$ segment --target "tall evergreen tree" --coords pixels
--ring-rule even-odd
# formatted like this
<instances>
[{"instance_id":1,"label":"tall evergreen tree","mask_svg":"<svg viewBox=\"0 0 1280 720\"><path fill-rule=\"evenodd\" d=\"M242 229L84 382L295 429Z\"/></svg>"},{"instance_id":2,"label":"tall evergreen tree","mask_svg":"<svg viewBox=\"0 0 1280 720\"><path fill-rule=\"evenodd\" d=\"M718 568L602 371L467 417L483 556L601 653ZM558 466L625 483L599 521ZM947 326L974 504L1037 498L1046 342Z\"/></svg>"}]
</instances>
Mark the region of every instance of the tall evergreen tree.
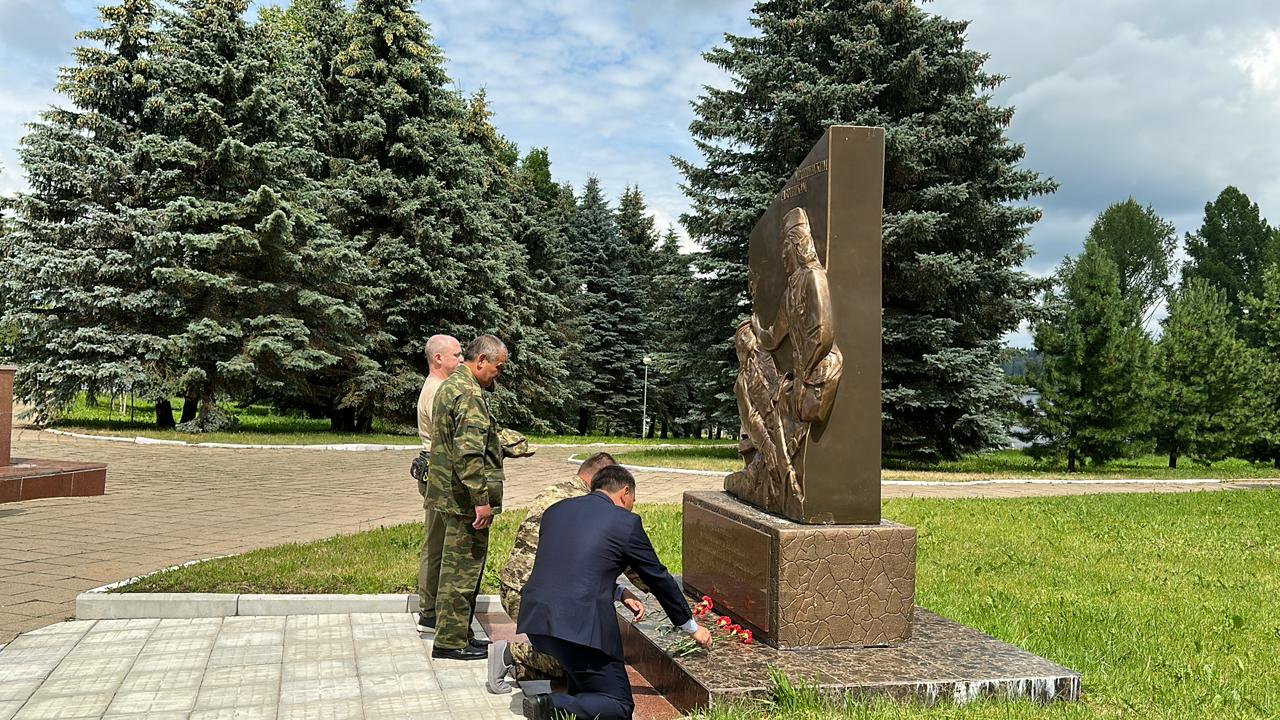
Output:
<instances>
[{"instance_id":1,"label":"tall evergreen tree","mask_svg":"<svg viewBox=\"0 0 1280 720\"><path fill-rule=\"evenodd\" d=\"M1247 296L1244 301L1247 313L1245 325L1246 336L1258 339L1259 367L1256 379L1262 391L1258 394L1255 418L1257 423L1257 436L1247 449L1247 456L1256 461L1269 461L1280 469L1280 393L1275 389L1280 388L1280 260L1269 264L1263 275L1261 293L1257 296Z\"/></svg>"},{"instance_id":2,"label":"tall evergreen tree","mask_svg":"<svg viewBox=\"0 0 1280 720\"><path fill-rule=\"evenodd\" d=\"M336 61L340 97L334 110L334 155L343 159L341 173L331 188L339 200L338 223L374 272L378 283L364 304L369 325L366 336L371 362L345 366L333 415L336 428L369 427L374 414L406 417L426 367L421 345L434 332L447 332L464 339L499 327L511 286L510 277L518 247L512 239L503 204L488 195L495 173L493 158L480 144L464 142L460 132L469 111L447 76L442 53L431 41L429 29L408 0L358 0L351 15L351 43Z\"/></svg>"},{"instance_id":3,"label":"tall evergreen tree","mask_svg":"<svg viewBox=\"0 0 1280 720\"><path fill-rule=\"evenodd\" d=\"M1201 278L1223 291L1232 310L1232 318L1241 318L1241 297L1246 294L1260 298L1264 267L1269 260L1277 258L1277 234L1262 216L1258 205L1251 202L1248 196L1233 186L1227 186L1214 201L1206 203L1203 224L1197 232L1186 236L1186 248L1189 259L1183 269L1183 280Z\"/></svg>"},{"instance_id":4,"label":"tall evergreen tree","mask_svg":"<svg viewBox=\"0 0 1280 720\"><path fill-rule=\"evenodd\" d=\"M1220 460L1249 445L1257 434L1258 380L1259 365L1254 351L1237 338L1236 325L1224 292L1203 279L1193 278L1185 283L1172 299L1162 335L1155 349L1153 408L1153 432L1159 449L1169 454L1169 468L1176 468L1179 457L1184 454L1204 463Z\"/></svg>"},{"instance_id":5,"label":"tall evergreen tree","mask_svg":"<svg viewBox=\"0 0 1280 720\"><path fill-rule=\"evenodd\" d=\"M16 214L3 276L4 294L10 298L2 321L18 331L13 352L22 365L18 378L18 397L35 407L37 420L47 419L85 387L92 393L131 390L156 398L160 425L173 425L162 368L167 360L153 321L167 302L156 290L151 274L155 264L139 253L139 240L153 230L146 212L156 188L166 177L154 169L140 141L154 126L146 111L157 90L153 59L155 7L150 0L127 0L100 9L101 26L77 35L88 43L75 50L75 64L62 69L56 88L71 101L71 107L54 107L32 125L19 150L31 190L14 198Z\"/></svg>"},{"instance_id":6,"label":"tall evergreen tree","mask_svg":"<svg viewBox=\"0 0 1280 720\"><path fill-rule=\"evenodd\" d=\"M1126 301L1136 301L1147 319L1160 302L1169 296L1173 253L1178 243L1174 226L1160 217L1150 205L1143 207L1131 197L1126 200L1111 205L1097 217L1087 237L1101 246L1116 264L1120 280L1121 295Z\"/></svg>"},{"instance_id":7,"label":"tall evergreen tree","mask_svg":"<svg viewBox=\"0 0 1280 720\"><path fill-rule=\"evenodd\" d=\"M244 23L247 0L179 0L174 11L166 11L155 64L163 91L151 110L159 115L157 136L146 140L157 165L178 172L156 214L160 231L147 239L148 250L161 261L153 275L174 308L165 325L174 366L187 396L198 400L199 412L186 428L205 431L231 422L216 404L219 399L306 394L310 373L361 357L357 338L364 324L359 311L342 300L350 296L357 260L319 211L321 155L313 149L316 118L305 113L289 91L291 79L271 62L282 54L269 35Z\"/></svg>"},{"instance_id":8,"label":"tall evergreen tree","mask_svg":"<svg viewBox=\"0 0 1280 720\"><path fill-rule=\"evenodd\" d=\"M1065 262L1058 275L1061 291L1047 293L1043 316L1034 327L1035 349L1044 355L1039 366L1028 369L1028 383L1039 392L1038 407L1027 418L1028 431L1019 435L1030 444L1028 451L1034 455L1066 456L1069 472L1074 472L1085 458L1098 465L1121 456L1146 430L1146 391L1150 370L1150 341L1142 329L1138 304L1121 298L1119 274L1108 253L1094 241L1087 241L1083 253L1076 259Z\"/></svg>"},{"instance_id":9,"label":"tall evergreen tree","mask_svg":"<svg viewBox=\"0 0 1280 720\"><path fill-rule=\"evenodd\" d=\"M690 331L692 320L699 311L695 300L696 285L690 257L680 251L678 236L673 228L668 228L655 252L654 269L650 286L650 305L654 320L651 337L652 357L649 398L655 423L662 439L674 432L677 438L688 433L694 390L691 380L695 373L699 354L694 335Z\"/></svg>"},{"instance_id":10,"label":"tall evergreen tree","mask_svg":"<svg viewBox=\"0 0 1280 720\"><path fill-rule=\"evenodd\" d=\"M575 308L576 324L581 350L577 366L585 390L579 400L578 433L585 434L594 430L608 434L639 432L644 348L642 338L633 329L644 325L643 296L629 269L634 254L632 246L621 239L617 216L604 197L597 179L591 176L586 183L570 232L570 245L580 289Z\"/></svg>"},{"instance_id":11,"label":"tall evergreen tree","mask_svg":"<svg viewBox=\"0 0 1280 720\"><path fill-rule=\"evenodd\" d=\"M1005 443L1005 409L1014 396L997 367L1003 336L1028 315L1040 284L1019 268L1031 252L1024 238L1041 213L1025 201L1053 190L1054 184L1019 166L1025 150L1005 136L1014 109L993 104L990 94L1003 79L981 70L987 56L964 47L967 24L926 13L910 0L763 0L755 4L752 20L757 36L726 36L726 44L707 53L705 58L731 75L731 88L708 88L695 104L694 140L703 156L702 164L676 159L694 208L683 220L704 251L697 260L703 286L701 336L707 351L705 392L718 398L712 408L722 424L737 425L731 391L736 363L730 339L737 320L747 312L747 244L750 231L775 194L830 124L881 126L887 129L884 210L883 447L886 454L939 460Z\"/></svg>"}]
</instances>

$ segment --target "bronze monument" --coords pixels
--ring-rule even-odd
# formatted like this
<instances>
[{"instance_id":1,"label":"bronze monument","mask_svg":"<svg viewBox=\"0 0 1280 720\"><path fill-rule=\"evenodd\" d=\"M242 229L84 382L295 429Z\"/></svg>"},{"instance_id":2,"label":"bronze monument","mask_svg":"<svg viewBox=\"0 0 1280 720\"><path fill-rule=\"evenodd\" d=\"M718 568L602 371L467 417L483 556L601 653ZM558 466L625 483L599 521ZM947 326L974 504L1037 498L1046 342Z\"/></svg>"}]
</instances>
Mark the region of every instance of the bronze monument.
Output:
<instances>
[{"instance_id":1,"label":"bronze monument","mask_svg":"<svg viewBox=\"0 0 1280 720\"><path fill-rule=\"evenodd\" d=\"M914 602L915 530L880 518L880 255L883 172L883 131L877 128L833 127L824 135L754 228L750 241L750 289L755 313L738 327L735 338L740 367L735 388L742 426L739 448L745 468L725 478L726 493L685 493L684 582L689 591L710 596L728 613L755 628L759 638L779 649L891 645L910 638Z\"/></svg>"},{"instance_id":2,"label":"bronze monument","mask_svg":"<svg viewBox=\"0 0 1280 720\"><path fill-rule=\"evenodd\" d=\"M915 606L916 531L880 517L881 212L884 178L884 130L836 126L827 131L754 228L750 241L750 288L755 314L736 328L735 342L740 365L735 388L742 430L739 448L745 466L725 479L725 491L686 491L683 508L683 581L687 594L712 597L715 616L748 627L762 643L745 649L730 640L704 653L673 657L674 633L664 633L657 618L633 625L628 612L618 616L629 660L676 706L687 711L721 698L769 694L772 671L812 682L824 689L916 699L926 703L990 696L1048 701L1080 697L1079 674Z\"/></svg>"}]
</instances>

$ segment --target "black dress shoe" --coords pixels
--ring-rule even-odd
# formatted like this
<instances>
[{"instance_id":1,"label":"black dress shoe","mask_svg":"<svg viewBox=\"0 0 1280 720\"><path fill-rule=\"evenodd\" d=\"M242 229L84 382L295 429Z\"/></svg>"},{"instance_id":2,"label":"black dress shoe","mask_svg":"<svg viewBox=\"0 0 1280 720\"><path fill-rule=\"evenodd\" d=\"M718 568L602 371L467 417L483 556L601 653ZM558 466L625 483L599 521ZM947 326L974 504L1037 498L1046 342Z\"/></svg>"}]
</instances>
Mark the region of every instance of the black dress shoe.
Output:
<instances>
[{"instance_id":1,"label":"black dress shoe","mask_svg":"<svg viewBox=\"0 0 1280 720\"><path fill-rule=\"evenodd\" d=\"M437 647L432 647L431 657L439 659L470 660L482 660L487 658L487 650L474 647L469 645L458 649L444 649Z\"/></svg>"},{"instance_id":2,"label":"black dress shoe","mask_svg":"<svg viewBox=\"0 0 1280 720\"><path fill-rule=\"evenodd\" d=\"M419 612L417 623L420 629L435 629L436 625L436 621L435 618L428 618Z\"/></svg>"},{"instance_id":3,"label":"black dress shoe","mask_svg":"<svg viewBox=\"0 0 1280 720\"><path fill-rule=\"evenodd\" d=\"M525 695L522 702L523 717L529 720L553 720L555 709L550 694Z\"/></svg>"},{"instance_id":4,"label":"black dress shoe","mask_svg":"<svg viewBox=\"0 0 1280 720\"><path fill-rule=\"evenodd\" d=\"M470 639L468 644L472 647L483 649L487 649L487 648L491 643L491 641L474 637Z\"/></svg>"}]
</instances>

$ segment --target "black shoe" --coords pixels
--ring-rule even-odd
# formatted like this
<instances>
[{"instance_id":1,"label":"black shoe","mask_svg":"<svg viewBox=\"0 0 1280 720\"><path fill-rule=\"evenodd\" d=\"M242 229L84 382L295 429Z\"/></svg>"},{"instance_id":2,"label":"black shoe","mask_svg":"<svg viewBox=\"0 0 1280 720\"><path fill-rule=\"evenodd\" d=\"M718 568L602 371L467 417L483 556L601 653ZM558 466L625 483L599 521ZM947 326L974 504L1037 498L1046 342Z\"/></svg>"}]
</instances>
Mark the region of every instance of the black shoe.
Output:
<instances>
[{"instance_id":1,"label":"black shoe","mask_svg":"<svg viewBox=\"0 0 1280 720\"><path fill-rule=\"evenodd\" d=\"M487 658L487 650L473 647L469 645L459 649L442 649L438 647L432 647L431 657L438 659L469 660L483 660Z\"/></svg>"},{"instance_id":2,"label":"black shoe","mask_svg":"<svg viewBox=\"0 0 1280 720\"><path fill-rule=\"evenodd\" d=\"M435 618L428 618L419 612L417 623L420 629L435 629L436 625L436 621Z\"/></svg>"},{"instance_id":3,"label":"black shoe","mask_svg":"<svg viewBox=\"0 0 1280 720\"><path fill-rule=\"evenodd\" d=\"M491 642L491 641L483 639L473 637L468 642L469 646L482 649L487 649Z\"/></svg>"},{"instance_id":4,"label":"black shoe","mask_svg":"<svg viewBox=\"0 0 1280 720\"><path fill-rule=\"evenodd\" d=\"M539 695L524 696L522 703L523 716L528 720L553 720L555 711L551 694L537 694Z\"/></svg>"}]
</instances>

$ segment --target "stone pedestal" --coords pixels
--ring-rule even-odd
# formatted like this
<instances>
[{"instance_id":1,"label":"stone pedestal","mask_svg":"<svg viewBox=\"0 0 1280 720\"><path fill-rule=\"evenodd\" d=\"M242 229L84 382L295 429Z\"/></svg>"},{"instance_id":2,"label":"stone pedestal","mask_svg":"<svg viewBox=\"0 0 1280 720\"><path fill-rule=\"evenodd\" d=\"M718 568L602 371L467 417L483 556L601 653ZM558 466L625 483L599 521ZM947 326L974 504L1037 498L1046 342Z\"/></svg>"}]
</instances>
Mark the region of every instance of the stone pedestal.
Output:
<instances>
[{"instance_id":1,"label":"stone pedestal","mask_svg":"<svg viewBox=\"0 0 1280 720\"><path fill-rule=\"evenodd\" d=\"M16 368L0 365L0 503L68 496L75 497L102 495L105 493L106 465L101 463L66 462L52 460L17 458L11 457L13 378Z\"/></svg>"},{"instance_id":2,"label":"stone pedestal","mask_svg":"<svg viewBox=\"0 0 1280 720\"><path fill-rule=\"evenodd\" d=\"M717 491L685 492L683 522L683 584L691 596L712 596L717 611L750 628L759 640L779 649L869 647L897 645L911 638L915 592L916 529L888 521L875 525L805 525L771 515Z\"/></svg>"}]
</instances>

